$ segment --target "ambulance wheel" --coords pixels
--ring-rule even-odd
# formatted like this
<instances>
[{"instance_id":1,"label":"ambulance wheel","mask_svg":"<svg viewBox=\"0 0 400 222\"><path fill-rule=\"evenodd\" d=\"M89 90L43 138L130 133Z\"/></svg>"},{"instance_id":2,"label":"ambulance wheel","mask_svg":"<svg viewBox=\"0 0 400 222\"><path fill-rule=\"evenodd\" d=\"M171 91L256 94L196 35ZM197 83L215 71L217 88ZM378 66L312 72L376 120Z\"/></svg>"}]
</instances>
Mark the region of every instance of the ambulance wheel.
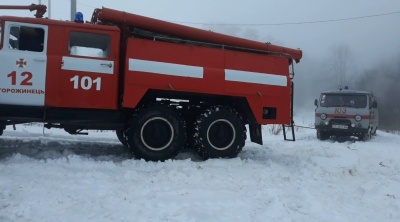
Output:
<instances>
[{"instance_id":1,"label":"ambulance wheel","mask_svg":"<svg viewBox=\"0 0 400 222\"><path fill-rule=\"evenodd\" d=\"M368 131L362 134L362 138L360 138L364 141L369 141L371 139L372 133L370 128Z\"/></svg>"},{"instance_id":2,"label":"ambulance wheel","mask_svg":"<svg viewBox=\"0 0 400 222\"><path fill-rule=\"evenodd\" d=\"M201 158L205 159L214 158L235 158L245 145L246 135L246 129L242 122L241 116L231 108L223 106L212 106L199 115L194 124L194 133L195 137L194 144L194 148Z\"/></svg>"},{"instance_id":3,"label":"ambulance wheel","mask_svg":"<svg viewBox=\"0 0 400 222\"><path fill-rule=\"evenodd\" d=\"M139 110L137 114L133 117L131 125L127 130L125 134L128 146L130 150L136 158L142 158L148 161L163 161L175 157L183 147L186 140L186 135L184 126L184 122L176 111L165 105L153 105Z\"/></svg>"},{"instance_id":4,"label":"ambulance wheel","mask_svg":"<svg viewBox=\"0 0 400 222\"><path fill-rule=\"evenodd\" d=\"M121 143L125 146L127 146L127 141L125 135L125 131L123 130L116 130L116 133L117 137Z\"/></svg>"},{"instance_id":5,"label":"ambulance wheel","mask_svg":"<svg viewBox=\"0 0 400 222\"><path fill-rule=\"evenodd\" d=\"M321 130L317 130L317 138L320 140L326 140L330 138L330 136L328 132Z\"/></svg>"},{"instance_id":6,"label":"ambulance wheel","mask_svg":"<svg viewBox=\"0 0 400 222\"><path fill-rule=\"evenodd\" d=\"M372 133L372 135L376 135L377 129L377 128L376 126Z\"/></svg>"}]
</instances>

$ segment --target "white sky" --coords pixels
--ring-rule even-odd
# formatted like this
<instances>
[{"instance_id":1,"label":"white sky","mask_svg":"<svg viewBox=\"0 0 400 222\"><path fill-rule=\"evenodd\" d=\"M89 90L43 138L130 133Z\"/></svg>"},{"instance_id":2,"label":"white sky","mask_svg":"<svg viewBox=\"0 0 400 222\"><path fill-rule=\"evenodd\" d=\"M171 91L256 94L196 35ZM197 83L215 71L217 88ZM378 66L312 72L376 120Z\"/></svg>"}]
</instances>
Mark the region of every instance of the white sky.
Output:
<instances>
[{"instance_id":1,"label":"white sky","mask_svg":"<svg viewBox=\"0 0 400 222\"><path fill-rule=\"evenodd\" d=\"M333 1L297 0L250 0L246 1L228 0L204 0L200 1L174 0L163 1L159 0L112 0L78 0L77 10L83 12L85 20L89 20L94 8L102 6L169 21L182 22L190 22L181 24L199 27L206 27L205 25L188 23L259 24L328 20L381 14L400 11L400 0L383 0L379 1L369 0L337 0ZM263 26L235 26L243 31L249 29L257 36L259 41L271 41L271 43L294 48L301 48L307 58L329 57L329 50L336 44L344 44L348 45L359 67L368 66L394 56L400 52L400 30L398 26L400 19L400 13L390 15L353 20L333 22L297 25ZM70 18L69 0L52 0L51 18L66 20ZM26 5L39 2L32 0L2 0L0 4L10 5L15 4ZM0 15L16 15L33 16L32 12L0 10ZM42 3L47 4L49 0L42 0Z\"/></svg>"}]
</instances>

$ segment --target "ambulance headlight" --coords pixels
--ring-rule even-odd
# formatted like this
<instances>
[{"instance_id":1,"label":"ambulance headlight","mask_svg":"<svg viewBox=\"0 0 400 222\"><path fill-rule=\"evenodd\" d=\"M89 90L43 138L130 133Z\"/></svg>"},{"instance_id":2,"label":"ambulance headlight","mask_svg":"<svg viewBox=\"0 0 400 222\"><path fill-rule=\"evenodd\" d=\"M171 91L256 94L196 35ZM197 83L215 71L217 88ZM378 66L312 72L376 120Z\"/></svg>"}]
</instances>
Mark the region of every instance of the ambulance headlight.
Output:
<instances>
[{"instance_id":1,"label":"ambulance headlight","mask_svg":"<svg viewBox=\"0 0 400 222\"><path fill-rule=\"evenodd\" d=\"M327 118L327 115L323 113L322 113L320 117L323 121L324 120Z\"/></svg>"},{"instance_id":2,"label":"ambulance headlight","mask_svg":"<svg viewBox=\"0 0 400 222\"><path fill-rule=\"evenodd\" d=\"M362 120L362 117L360 115L356 115L355 118L356 121L358 122Z\"/></svg>"}]
</instances>

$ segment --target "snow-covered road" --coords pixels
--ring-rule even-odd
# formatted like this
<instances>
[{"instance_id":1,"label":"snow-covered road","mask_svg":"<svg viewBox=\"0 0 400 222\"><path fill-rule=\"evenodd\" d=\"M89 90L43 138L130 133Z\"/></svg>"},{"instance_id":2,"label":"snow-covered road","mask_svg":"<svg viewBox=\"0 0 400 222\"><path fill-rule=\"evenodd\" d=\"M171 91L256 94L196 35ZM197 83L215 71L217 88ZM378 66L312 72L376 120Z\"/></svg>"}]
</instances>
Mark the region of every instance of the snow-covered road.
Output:
<instances>
[{"instance_id":1,"label":"snow-covered road","mask_svg":"<svg viewBox=\"0 0 400 222\"><path fill-rule=\"evenodd\" d=\"M89 136L70 136L58 130L46 130L44 136L39 126L20 126L15 132L9 127L0 138L0 221L69 221L227 221L352 221L400 221L400 136L378 131L378 135L368 142L364 142L353 139L342 141L318 141L315 136L315 130L305 129L297 129L297 142L284 142L281 135L276 136L269 133L268 127L264 127L264 145L261 146L248 142L238 158L202 161L190 151L183 151L176 159L163 162L148 162L132 159L117 139L113 132L90 132Z\"/></svg>"}]
</instances>

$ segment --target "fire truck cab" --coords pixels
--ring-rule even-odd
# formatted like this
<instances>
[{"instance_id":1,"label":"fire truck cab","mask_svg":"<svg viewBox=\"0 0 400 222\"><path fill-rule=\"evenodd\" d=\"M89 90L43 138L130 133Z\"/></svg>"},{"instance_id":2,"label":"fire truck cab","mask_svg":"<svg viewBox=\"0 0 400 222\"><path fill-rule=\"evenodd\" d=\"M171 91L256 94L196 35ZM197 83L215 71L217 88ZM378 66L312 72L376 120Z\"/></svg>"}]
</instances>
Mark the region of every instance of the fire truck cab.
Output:
<instances>
[{"instance_id":1,"label":"fire truck cab","mask_svg":"<svg viewBox=\"0 0 400 222\"><path fill-rule=\"evenodd\" d=\"M119 45L120 31L115 27L86 25L70 22L68 23L44 19L9 17L3 17L4 22L0 24L3 36L1 44L0 57L2 68L0 86L2 93L0 103L9 105L8 109L14 108L14 115L18 114L28 119L42 119L44 114L43 107L73 108L116 109L118 101L119 57Z\"/></svg>"},{"instance_id":2,"label":"fire truck cab","mask_svg":"<svg viewBox=\"0 0 400 222\"><path fill-rule=\"evenodd\" d=\"M127 146L136 157L154 161L172 158L185 146L191 147L203 158L236 157L243 147L246 139L246 124L250 132L251 141L262 144L261 124L285 124L293 126L293 65L301 59L303 51L216 33L105 8L94 10L91 22L60 21L42 18L44 6L40 6L41 13L37 13L36 18L26 18L0 15L0 135L6 126L32 122L43 122L46 128L60 128L72 134L81 134L83 130L115 130L120 141ZM39 10L35 4L29 9Z\"/></svg>"},{"instance_id":3,"label":"fire truck cab","mask_svg":"<svg viewBox=\"0 0 400 222\"><path fill-rule=\"evenodd\" d=\"M320 98L315 100L314 104L317 107L315 111L315 127L317 131L317 138L321 140L329 139L332 136L356 136L365 141L371 139L371 136L375 134L378 128L379 118L377 99L373 94L369 92L344 89L342 90L329 91L321 93Z\"/></svg>"}]
</instances>

